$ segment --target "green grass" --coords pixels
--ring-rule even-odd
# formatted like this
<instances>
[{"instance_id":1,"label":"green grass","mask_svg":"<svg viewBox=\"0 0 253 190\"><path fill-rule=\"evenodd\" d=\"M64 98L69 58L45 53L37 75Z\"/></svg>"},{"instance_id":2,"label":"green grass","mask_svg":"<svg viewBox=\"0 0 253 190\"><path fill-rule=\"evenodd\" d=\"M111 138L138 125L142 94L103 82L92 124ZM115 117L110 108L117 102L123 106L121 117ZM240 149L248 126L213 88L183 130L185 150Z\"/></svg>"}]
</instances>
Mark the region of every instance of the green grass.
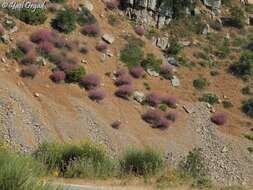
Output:
<instances>
[{"instance_id":1,"label":"green grass","mask_svg":"<svg viewBox=\"0 0 253 190\"><path fill-rule=\"evenodd\" d=\"M32 159L28 156L19 155L12 153L9 152L2 148L0 150L0 189L3 190L52 190L59 189L54 187L49 184L46 184L39 180L39 177L43 174L43 170L40 164L39 164Z\"/></svg>"},{"instance_id":2,"label":"green grass","mask_svg":"<svg viewBox=\"0 0 253 190\"><path fill-rule=\"evenodd\" d=\"M211 93L207 93L205 94L200 98L199 99L200 101L205 102L206 102L212 105L218 103L219 101L219 97L216 95Z\"/></svg>"}]
</instances>

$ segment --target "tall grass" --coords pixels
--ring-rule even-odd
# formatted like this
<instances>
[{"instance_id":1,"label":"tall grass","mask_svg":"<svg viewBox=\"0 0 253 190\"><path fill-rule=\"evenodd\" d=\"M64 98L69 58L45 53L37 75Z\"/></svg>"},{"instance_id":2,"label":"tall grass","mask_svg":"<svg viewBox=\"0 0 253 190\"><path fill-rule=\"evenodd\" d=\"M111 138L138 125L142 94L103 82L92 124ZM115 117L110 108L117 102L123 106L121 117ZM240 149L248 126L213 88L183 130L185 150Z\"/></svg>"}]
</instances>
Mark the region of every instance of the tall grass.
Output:
<instances>
[{"instance_id":1,"label":"tall grass","mask_svg":"<svg viewBox=\"0 0 253 190\"><path fill-rule=\"evenodd\" d=\"M14 154L9 152L4 148L0 148L0 189L3 190L52 190L59 189L49 184L45 184L37 178L42 174L43 174L41 167L41 165L37 163L29 157Z\"/></svg>"},{"instance_id":2,"label":"tall grass","mask_svg":"<svg viewBox=\"0 0 253 190\"><path fill-rule=\"evenodd\" d=\"M47 166L49 170L54 171L52 170L57 170L61 176L66 177L89 177L87 178L101 177L102 178L111 177L115 175L117 165L109 156L106 152L101 146L92 144L88 142L79 145L69 144L47 144L49 143L42 144L34 154L35 158L43 163Z\"/></svg>"}]
</instances>

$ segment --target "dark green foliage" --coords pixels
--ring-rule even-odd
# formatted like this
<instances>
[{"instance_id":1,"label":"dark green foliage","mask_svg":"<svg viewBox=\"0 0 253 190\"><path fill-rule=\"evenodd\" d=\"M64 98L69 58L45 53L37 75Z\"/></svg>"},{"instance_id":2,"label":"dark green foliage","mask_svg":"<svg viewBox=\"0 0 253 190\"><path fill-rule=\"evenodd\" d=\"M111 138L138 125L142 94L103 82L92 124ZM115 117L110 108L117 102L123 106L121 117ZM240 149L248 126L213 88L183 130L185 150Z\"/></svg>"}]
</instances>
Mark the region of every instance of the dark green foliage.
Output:
<instances>
[{"instance_id":1,"label":"dark green foliage","mask_svg":"<svg viewBox=\"0 0 253 190\"><path fill-rule=\"evenodd\" d=\"M229 69L231 73L235 75L236 76L243 78L248 78L246 77L252 76L253 72L253 52L245 51L241 56L239 61L231 65Z\"/></svg>"},{"instance_id":2,"label":"dark green foliage","mask_svg":"<svg viewBox=\"0 0 253 190\"><path fill-rule=\"evenodd\" d=\"M142 59L141 66L146 70L150 69L155 71L159 71L160 65L162 64L162 60L158 58L153 54L147 54L147 56L143 61Z\"/></svg>"},{"instance_id":3,"label":"dark green foliage","mask_svg":"<svg viewBox=\"0 0 253 190\"><path fill-rule=\"evenodd\" d=\"M66 78L68 82L79 82L80 80L86 73L85 69L81 66L78 67L66 72Z\"/></svg>"},{"instance_id":4,"label":"dark green foliage","mask_svg":"<svg viewBox=\"0 0 253 190\"><path fill-rule=\"evenodd\" d=\"M244 135L245 138L253 142L253 135L246 135L248 134Z\"/></svg>"},{"instance_id":5,"label":"dark green foliage","mask_svg":"<svg viewBox=\"0 0 253 190\"><path fill-rule=\"evenodd\" d=\"M9 11L10 14L13 15L19 19L27 24L34 25L36 25L43 24L46 20L47 19L46 10L42 9L35 9L37 10L29 9L20 9L20 11L12 10Z\"/></svg>"},{"instance_id":6,"label":"dark green foliage","mask_svg":"<svg viewBox=\"0 0 253 190\"><path fill-rule=\"evenodd\" d=\"M247 150L251 153L253 153L253 147L248 147Z\"/></svg>"},{"instance_id":7,"label":"dark green foliage","mask_svg":"<svg viewBox=\"0 0 253 190\"><path fill-rule=\"evenodd\" d=\"M34 154L34 157L38 160L43 163L47 166L49 170L58 170L61 176L66 177L106 177L113 176L115 167L116 167L103 148L97 145L92 144L87 142L79 145L65 144L66 145L54 144L42 144Z\"/></svg>"},{"instance_id":8,"label":"dark green foliage","mask_svg":"<svg viewBox=\"0 0 253 190\"><path fill-rule=\"evenodd\" d=\"M224 108L229 108L233 107L233 105L230 101L226 100L222 102Z\"/></svg>"},{"instance_id":9,"label":"dark green foliage","mask_svg":"<svg viewBox=\"0 0 253 190\"><path fill-rule=\"evenodd\" d=\"M213 76L218 76L219 74L219 72L217 71L210 71L210 75Z\"/></svg>"},{"instance_id":10,"label":"dark green foliage","mask_svg":"<svg viewBox=\"0 0 253 190\"><path fill-rule=\"evenodd\" d=\"M118 17L114 15L109 15L108 18L108 22L110 25L115 27L119 25L120 23L120 21Z\"/></svg>"},{"instance_id":11,"label":"dark green foliage","mask_svg":"<svg viewBox=\"0 0 253 190\"><path fill-rule=\"evenodd\" d=\"M12 49L11 51L6 54L6 55L8 58L17 60L17 61L22 59L23 58L25 54L23 52L20 48L15 48L17 49Z\"/></svg>"},{"instance_id":12,"label":"dark green foliage","mask_svg":"<svg viewBox=\"0 0 253 190\"><path fill-rule=\"evenodd\" d=\"M59 32L68 33L72 32L76 27L76 19L77 21L76 11L74 9L65 7L67 8L63 9L65 10L60 10L58 11L55 19L53 19L51 24L53 28L59 31Z\"/></svg>"},{"instance_id":13,"label":"dark green foliage","mask_svg":"<svg viewBox=\"0 0 253 190\"><path fill-rule=\"evenodd\" d=\"M243 112L250 117L253 118L253 98L251 98L243 102L242 109Z\"/></svg>"},{"instance_id":14,"label":"dark green foliage","mask_svg":"<svg viewBox=\"0 0 253 190\"><path fill-rule=\"evenodd\" d=\"M198 99L201 101L206 102L212 105L218 103L219 101L219 97L217 95L209 93L206 94L205 94L200 98Z\"/></svg>"},{"instance_id":15,"label":"dark green foliage","mask_svg":"<svg viewBox=\"0 0 253 190\"><path fill-rule=\"evenodd\" d=\"M186 160L181 163L181 167L184 172L188 174L194 178L201 178L206 176L207 174L207 170L204 164L203 159L201 152L201 149L196 149L196 148L189 152L189 153L186 158Z\"/></svg>"},{"instance_id":16,"label":"dark green foliage","mask_svg":"<svg viewBox=\"0 0 253 190\"><path fill-rule=\"evenodd\" d=\"M230 23L233 27L242 28L245 26L246 16L244 10L242 8L235 6L236 7L232 7L230 10L231 16L231 23Z\"/></svg>"},{"instance_id":17,"label":"dark green foliage","mask_svg":"<svg viewBox=\"0 0 253 190\"><path fill-rule=\"evenodd\" d=\"M161 171L162 171L165 163L163 158L161 154L153 150L149 149L143 150L145 151L134 149L129 149L124 155L120 162L121 167L124 173L128 174L131 173L138 175L142 175L147 176L156 174Z\"/></svg>"},{"instance_id":18,"label":"dark green foliage","mask_svg":"<svg viewBox=\"0 0 253 190\"><path fill-rule=\"evenodd\" d=\"M178 55L182 48L181 45L176 41L178 40L173 39L172 41L171 39L170 46L167 48L166 53L166 54L171 55Z\"/></svg>"},{"instance_id":19,"label":"dark green foliage","mask_svg":"<svg viewBox=\"0 0 253 190\"><path fill-rule=\"evenodd\" d=\"M67 1L65 0L50 0L51 3L65 3Z\"/></svg>"},{"instance_id":20,"label":"dark green foliage","mask_svg":"<svg viewBox=\"0 0 253 190\"><path fill-rule=\"evenodd\" d=\"M196 89L200 90L204 89L207 85L207 81L206 78L200 77L198 78L193 81L193 85Z\"/></svg>"},{"instance_id":21,"label":"dark green foliage","mask_svg":"<svg viewBox=\"0 0 253 190\"><path fill-rule=\"evenodd\" d=\"M144 57L144 53L142 49L143 45L144 45L143 41L139 40L136 38L132 36L129 36L125 39L129 42L125 46L121 51L120 58L122 62L123 62L130 68L140 65L141 61Z\"/></svg>"},{"instance_id":22,"label":"dark green foliage","mask_svg":"<svg viewBox=\"0 0 253 190\"><path fill-rule=\"evenodd\" d=\"M221 59L223 59L227 57L230 53L229 40L225 39L223 43L218 49L215 53L215 55Z\"/></svg>"},{"instance_id":23,"label":"dark green foliage","mask_svg":"<svg viewBox=\"0 0 253 190\"><path fill-rule=\"evenodd\" d=\"M81 12L80 10L77 14L77 21L79 25L90 24L95 24L97 21L94 15L92 15L92 14L87 8L83 7L82 6Z\"/></svg>"},{"instance_id":24,"label":"dark green foliage","mask_svg":"<svg viewBox=\"0 0 253 190\"><path fill-rule=\"evenodd\" d=\"M243 95L252 95L253 93L251 88L249 87L251 86L247 86L243 88L242 89L241 91Z\"/></svg>"}]
</instances>

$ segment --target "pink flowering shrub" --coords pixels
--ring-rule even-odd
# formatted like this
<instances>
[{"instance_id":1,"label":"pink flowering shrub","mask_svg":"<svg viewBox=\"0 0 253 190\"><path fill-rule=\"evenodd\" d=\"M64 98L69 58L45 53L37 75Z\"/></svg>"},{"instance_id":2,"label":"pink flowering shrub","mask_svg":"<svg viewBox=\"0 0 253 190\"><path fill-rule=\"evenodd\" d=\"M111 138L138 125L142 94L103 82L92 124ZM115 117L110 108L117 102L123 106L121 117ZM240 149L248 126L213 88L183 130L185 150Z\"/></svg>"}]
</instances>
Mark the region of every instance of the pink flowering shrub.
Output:
<instances>
[{"instance_id":1,"label":"pink flowering shrub","mask_svg":"<svg viewBox=\"0 0 253 190\"><path fill-rule=\"evenodd\" d=\"M21 41L17 43L17 47L22 50L25 54L31 51L32 50L34 45L29 41Z\"/></svg>"},{"instance_id":2,"label":"pink flowering shrub","mask_svg":"<svg viewBox=\"0 0 253 190\"><path fill-rule=\"evenodd\" d=\"M119 4L120 4L119 0L110 0L106 2L106 5L107 9L112 10L118 8Z\"/></svg>"},{"instance_id":3,"label":"pink flowering shrub","mask_svg":"<svg viewBox=\"0 0 253 190\"><path fill-rule=\"evenodd\" d=\"M149 104L148 105L156 107L157 105L161 103L161 96L156 93L150 93L152 94L148 94L145 99L145 103Z\"/></svg>"},{"instance_id":4,"label":"pink flowering shrub","mask_svg":"<svg viewBox=\"0 0 253 190\"><path fill-rule=\"evenodd\" d=\"M100 79L97 75L93 74L89 74L85 76L80 80L80 85L88 90L96 88L100 86Z\"/></svg>"},{"instance_id":5,"label":"pink flowering shrub","mask_svg":"<svg viewBox=\"0 0 253 190\"><path fill-rule=\"evenodd\" d=\"M54 71L51 75L50 77L52 81L54 81L56 83L61 83L59 82L64 81L66 76L65 75L64 71Z\"/></svg>"},{"instance_id":6,"label":"pink flowering shrub","mask_svg":"<svg viewBox=\"0 0 253 190\"><path fill-rule=\"evenodd\" d=\"M100 42L96 45L96 49L101 52L103 52L107 50L108 48L108 44L102 41Z\"/></svg>"},{"instance_id":7,"label":"pink flowering shrub","mask_svg":"<svg viewBox=\"0 0 253 190\"><path fill-rule=\"evenodd\" d=\"M119 77L128 73L126 69L122 68L120 69L119 69L113 74L117 77Z\"/></svg>"},{"instance_id":8,"label":"pink flowering shrub","mask_svg":"<svg viewBox=\"0 0 253 190\"><path fill-rule=\"evenodd\" d=\"M38 67L35 65L30 65L28 66L23 69L22 68L21 75L23 77L27 77L34 78L36 75L38 71Z\"/></svg>"},{"instance_id":9,"label":"pink flowering shrub","mask_svg":"<svg viewBox=\"0 0 253 190\"><path fill-rule=\"evenodd\" d=\"M58 65L59 69L60 69L65 72L67 72L77 68L78 66L79 65L72 64L65 62L63 62Z\"/></svg>"},{"instance_id":10,"label":"pink flowering shrub","mask_svg":"<svg viewBox=\"0 0 253 190\"><path fill-rule=\"evenodd\" d=\"M4 34L5 30L2 24L0 24L0 36Z\"/></svg>"},{"instance_id":11,"label":"pink flowering shrub","mask_svg":"<svg viewBox=\"0 0 253 190\"><path fill-rule=\"evenodd\" d=\"M139 36L143 36L144 35L146 31L144 27L142 26L137 26L136 28L135 26L135 31Z\"/></svg>"},{"instance_id":12,"label":"pink flowering shrub","mask_svg":"<svg viewBox=\"0 0 253 190\"><path fill-rule=\"evenodd\" d=\"M42 41L44 42L39 43L38 48L39 52L43 54L47 54L52 53L53 49L54 49L54 45L50 42L46 41Z\"/></svg>"},{"instance_id":13,"label":"pink flowering shrub","mask_svg":"<svg viewBox=\"0 0 253 190\"><path fill-rule=\"evenodd\" d=\"M211 121L217 125L225 125L227 121L227 117L226 114L222 113L218 113L214 114L211 118Z\"/></svg>"},{"instance_id":14,"label":"pink flowering shrub","mask_svg":"<svg viewBox=\"0 0 253 190\"><path fill-rule=\"evenodd\" d=\"M115 81L115 85L118 86L124 85L128 85L132 84L132 77L130 75L126 74L125 75L121 75L118 77L117 78Z\"/></svg>"},{"instance_id":15,"label":"pink flowering shrub","mask_svg":"<svg viewBox=\"0 0 253 190\"><path fill-rule=\"evenodd\" d=\"M40 29L38 30L32 34L30 38L32 42L37 43L43 42L45 41L52 42L54 38L54 33L52 31L45 29Z\"/></svg>"},{"instance_id":16,"label":"pink flowering shrub","mask_svg":"<svg viewBox=\"0 0 253 190\"><path fill-rule=\"evenodd\" d=\"M88 93L88 97L92 100L99 102L105 98L106 97L106 93L104 89L100 88L94 88L96 89L91 89Z\"/></svg>"},{"instance_id":17,"label":"pink flowering shrub","mask_svg":"<svg viewBox=\"0 0 253 190\"><path fill-rule=\"evenodd\" d=\"M87 24L81 27L81 32L82 34L95 37L96 36L100 33L100 27L96 24Z\"/></svg>"},{"instance_id":18,"label":"pink flowering shrub","mask_svg":"<svg viewBox=\"0 0 253 190\"><path fill-rule=\"evenodd\" d=\"M157 123L163 118L163 114L161 110L155 109L156 110L152 109L149 109L147 112L142 115L142 119L148 123L153 125Z\"/></svg>"},{"instance_id":19,"label":"pink flowering shrub","mask_svg":"<svg viewBox=\"0 0 253 190\"><path fill-rule=\"evenodd\" d=\"M173 71L173 66L170 64L162 64L160 67L160 73L163 74L171 74Z\"/></svg>"},{"instance_id":20,"label":"pink flowering shrub","mask_svg":"<svg viewBox=\"0 0 253 190\"><path fill-rule=\"evenodd\" d=\"M175 97L167 96L166 97L162 97L161 100L162 103L165 104L170 107L175 108L177 107L177 99Z\"/></svg>"},{"instance_id":21,"label":"pink flowering shrub","mask_svg":"<svg viewBox=\"0 0 253 190\"><path fill-rule=\"evenodd\" d=\"M141 78L145 75L145 71L143 67L139 66L135 66L137 67L132 67L130 70L130 74L135 78Z\"/></svg>"},{"instance_id":22,"label":"pink flowering shrub","mask_svg":"<svg viewBox=\"0 0 253 190\"><path fill-rule=\"evenodd\" d=\"M25 65L29 65L34 64L37 62L37 55L35 51L31 51L27 53L21 61L21 64Z\"/></svg>"},{"instance_id":23,"label":"pink flowering shrub","mask_svg":"<svg viewBox=\"0 0 253 190\"><path fill-rule=\"evenodd\" d=\"M129 85L123 85L118 88L115 93L115 95L122 98L127 99L131 96L134 90L133 86L128 84Z\"/></svg>"},{"instance_id":24,"label":"pink flowering shrub","mask_svg":"<svg viewBox=\"0 0 253 190\"><path fill-rule=\"evenodd\" d=\"M151 126L154 128L165 129L169 127L172 123L172 122L163 117L159 120L157 120L159 121L155 123Z\"/></svg>"},{"instance_id":25,"label":"pink flowering shrub","mask_svg":"<svg viewBox=\"0 0 253 190\"><path fill-rule=\"evenodd\" d=\"M174 122L176 121L178 116L177 112L172 111L168 111L165 115L166 118L171 121Z\"/></svg>"}]
</instances>

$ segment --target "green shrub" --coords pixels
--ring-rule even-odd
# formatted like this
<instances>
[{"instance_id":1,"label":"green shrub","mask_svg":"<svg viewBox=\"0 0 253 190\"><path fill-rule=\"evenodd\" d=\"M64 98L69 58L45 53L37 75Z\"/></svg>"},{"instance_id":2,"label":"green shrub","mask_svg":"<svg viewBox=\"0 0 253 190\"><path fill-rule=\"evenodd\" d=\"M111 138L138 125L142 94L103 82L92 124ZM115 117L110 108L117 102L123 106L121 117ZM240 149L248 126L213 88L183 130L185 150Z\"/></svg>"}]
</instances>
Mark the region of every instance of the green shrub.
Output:
<instances>
[{"instance_id":1,"label":"green shrub","mask_svg":"<svg viewBox=\"0 0 253 190\"><path fill-rule=\"evenodd\" d=\"M236 7L232 7L230 10L231 16L231 25L238 28L243 28L245 26L246 16L244 10L242 8L235 6Z\"/></svg>"},{"instance_id":2,"label":"green shrub","mask_svg":"<svg viewBox=\"0 0 253 190\"><path fill-rule=\"evenodd\" d=\"M158 58L155 58L157 57L153 54L147 54L147 57L143 60L141 61L141 65L144 69L145 67L145 70L151 69L152 70L160 72L159 71L160 67L162 63L162 60Z\"/></svg>"},{"instance_id":3,"label":"green shrub","mask_svg":"<svg viewBox=\"0 0 253 190\"><path fill-rule=\"evenodd\" d=\"M24 9L20 9L20 11L12 10L9 11L9 13L27 24L33 25L37 25L42 24L47 20L46 10L44 9L37 9L35 10L26 8Z\"/></svg>"},{"instance_id":4,"label":"green shrub","mask_svg":"<svg viewBox=\"0 0 253 190\"><path fill-rule=\"evenodd\" d=\"M200 90L204 89L207 85L207 81L206 78L200 77L198 78L193 81L193 85L196 89Z\"/></svg>"},{"instance_id":5,"label":"green shrub","mask_svg":"<svg viewBox=\"0 0 253 190\"><path fill-rule=\"evenodd\" d=\"M180 52L182 48L181 45L176 41L178 40L173 39L172 41L171 39L170 45L166 50L166 54L171 55L178 55Z\"/></svg>"},{"instance_id":6,"label":"green shrub","mask_svg":"<svg viewBox=\"0 0 253 190\"><path fill-rule=\"evenodd\" d=\"M78 67L73 69L69 71L66 71L66 78L68 82L79 82L80 80L86 73L85 69L81 66Z\"/></svg>"},{"instance_id":7,"label":"green shrub","mask_svg":"<svg viewBox=\"0 0 253 190\"><path fill-rule=\"evenodd\" d=\"M219 72L217 71L210 71L210 75L213 76L218 76L219 74Z\"/></svg>"},{"instance_id":8,"label":"green shrub","mask_svg":"<svg viewBox=\"0 0 253 190\"><path fill-rule=\"evenodd\" d=\"M151 88L149 84L150 83L144 82L143 81L143 86L144 86L146 90L151 90Z\"/></svg>"},{"instance_id":9,"label":"green shrub","mask_svg":"<svg viewBox=\"0 0 253 190\"><path fill-rule=\"evenodd\" d=\"M196 149L196 148L189 152L189 153L186 158L186 159L181 162L180 166L183 171L188 174L194 178L201 178L206 176L207 174L207 170L204 164L203 159L201 152L201 149Z\"/></svg>"},{"instance_id":10,"label":"green shrub","mask_svg":"<svg viewBox=\"0 0 253 190\"><path fill-rule=\"evenodd\" d=\"M230 101L226 100L222 102L224 108L229 108L233 107L233 105Z\"/></svg>"},{"instance_id":11,"label":"green shrub","mask_svg":"<svg viewBox=\"0 0 253 190\"><path fill-rule=\"evenodd\" d=\"M245 134L244 137L249 140L253 142L253 135L249 135Z\"/></svg>"},{"instance_id":12,"label":"green shrub","mask_svg":"<svg viewBox=\"0 0 253 190\"><path fill-rule=\"evenodd\" d=\"M98 21L97 20L95 17L87 8L83 7L82 8L77 14L77 21L79 25L90 24L94 24Z\"/></svg>"},{"instance_id":13,"label":"green shrub","mask_svg":"<svg viewBox=\"0 0 253 190\"><path fill-rule=\"evenodd\" d=\"M217 95L209 93L204 94L201 98L198 99L201 101L206 102L212 105L218 103L219 103L219 97Z\"/></svg>"},{"instance_id":14,"label":"green shrub","mask_svg":"<svg viewBox=\"0 0 253 190\"><path fill-rule=\"evenodd\" d=\"M247 86L243 88L242 89L241 91L243 95L252 95L253 93L251 88L249 87L251 86Z\"/></svg>"},{"instance_id":15,"label":"green shrub","mask_svg":"<svg viewBox=\"0 0 253 190\"><path fill-rule=\"evenodd\" d=\"M23 51L19 48L14 48L16 49L13 49L5 55L10 59L14 59L18 61L19 60L21 60L24 56L25 55Z\"/></svg>"},{"instance_id":16,"label":"green shrub","mask_svg":"<svg viewBox=\"0 0 253 190\"><path fill-rule=\"evenodd\" d=\"M65 0L50 0L51 3L65 3L67 1Z\"/></svg>"},{"instance_id":17,"label":"green shrub","mask_svg":"<svg viewBox=\"0 0 253 190\"><path fill-rule=\"evenodd\" d=\"M253 98L251 98L243 102L242 109L243 112L250 117L253 118Z\"/></svg>"},{"instance_id":18,"label":"green shrub","mask_svg":"<svg viewBox=\"0 0 253 190\"><path fill-rule=\"evenodd\" d=\"M165 163L163 158L161 154L155 151L150 149L142 150L132 149L128 149L130 150L127 150L123 157L120 161L120 163L123 173L130 174L132 173L138 175L150 176L156 174L164 169Z\"/></svg>"},{"instance_id":19,"label":"green shrub","mask_svg":"<svg viewBox=\"0 0 253 190\"><path fill-rule=\"evenodd\" d=\"M197 188L204 189L211 188L212 186L210 179L206 177L201 177L199 178L195 181L194 182L192 186L195 187L199 187Z\"/></svg>"},{"instance_id":20,"label":"green shrub","mask_svg":"<svg viewBox=\"0 0 253 190\"><path fill-rule=\"evenodd\" d=\"M74 178L81 177L103 177L103 178L115 175L116 164L112 161L103 148L97 145L92 144L88 142L79 145L67 144L59 145L61 144L42 144L34 154L35 158L47 166L49 170L58 170L61 176Z\"/></svg>"},{"instance_id":21,"label":"green shrub","mask_svg":"<svg viewBox=\"0 0 253 190\"><path fill-rule=\"evenodd\" d=\"M215 53L215 55L221 59L223 59L227 57L230 53L229 40L225 39L222 45L218 49Z\"/></svg>"},{"instance_id":22,"label":"green shrub","mask_svg":"<svg viewBox=\"0 0 253 190\"><path fill-rule=\"evenodd\" d=\"M76 14L74 9L65 7L67 8L63 9L65 10L60 10L58 11L55 19L53 19L51 24L53 28L59 31L59 32L68 33L72 32L76 27L76 21L77 19Z\"/></svg>"},{"instance_id":23,"label":"green shrub","mask_svg":"<svg viewBox=\"0 0 253 190\"><path fill-rule=\"evenodd\" d=\"M248 78L246 77L252 76L253 72L253 52L249 52L247 51L242 54L239 61L231 65L229 69L230 69L230 72L236 76L243 78Z\"/></svg>"},{"instance_id":24,"label":"green shrub","mask_svg":"<svg viewBox=\"0 0 253 190\"><path fill-rule=\"evenodd\" d=\"M39 181L39 178L43 172L40 165L33 160L31 158L20 155L16 155L13 153L8 152L3 150L0 150L0 189L3 190L53 190L58 189L48 184L46 184L41 181Z\"/></svg>"},{"instance_id":25,"label":"green shrub","mask_svg":"<svg viewBox=\"0 0 253 190\"><path fill-rule=\"evenodd\" d=\"M120 21L118 17L114 15L109 15L108 18L108 22L110 25L115 27L119 25L120 23Z\"/></svg>"},{"instance_id":26,"label":"green shrub","mask_svg":"<svg viewBox=\"0 0 253 190\"><path fill-rule=\"evenodd\" d=\"M127 38L128 44L124 45L126 46L121 50L120 54L120 58L122 62L123 62L130 68L137 66L139 66L142 59L143 59L144 55L144 53L142 48L144 44L143 43L143 42L139 40L134 40L137 38L129 37Z\"/></svg>"},{"instance_id":27,"label":"green shrub","mask_svg":"<svg viewBox=\"0 0 253 190\"><path fill-rule=\"evenodd\" d=\"M253 147L248 147L247 150L251 153L253 153Z\"/></svg>"}]
</instances>

